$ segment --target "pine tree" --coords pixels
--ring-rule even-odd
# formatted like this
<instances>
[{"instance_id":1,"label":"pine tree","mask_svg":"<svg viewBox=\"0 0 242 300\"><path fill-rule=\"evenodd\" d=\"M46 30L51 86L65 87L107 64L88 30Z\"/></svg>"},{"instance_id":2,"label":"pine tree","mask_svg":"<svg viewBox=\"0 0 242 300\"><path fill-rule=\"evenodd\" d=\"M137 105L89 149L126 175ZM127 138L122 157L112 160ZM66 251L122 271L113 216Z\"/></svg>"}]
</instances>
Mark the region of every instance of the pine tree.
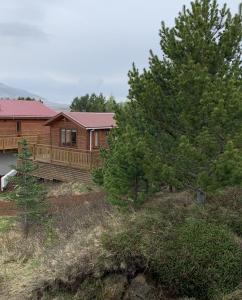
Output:
<instances>
[{"instance_id":1,"label":"pine tree","mask_svg":"<svg viewBox=\"0 0 242 300\"><path fill-rule=\"evenodd\" d=\"M124 133L114 134L113 138L109 141L110 149L106 154L108 161L105 167L104 177L103 180L105 189L108 191L108 197L112 204L122 206L137 206L142 202L144 197L148 192L149 186L144 174L143 161L145 152L143 148L144 145L141 139L137 139L136 131L129 127Z\"/></svg>"},{"instance_id":2,"label":"pine tree","mask_svg":"<svg viewBox=\"0 0 242 300\"><path fill-rule=\"evenodd\" d=\"M71 111L90 112L114 112L117 106L118 106L113 96L109 97L111 98L106 99L106 98L101 92L98 96L94 93L90 95L88 93L84 96L75 98L70 106Z\"/></svg>"},{"instance_id":3,"label":"pine tree","mask_svg":"<svg viewBox=\"0 0 242 300\"><path fill-rule=\"evenodd\" d=\"M30 174L36 169L36 168L31 159L31 154L26 140L22 140L20 145L22 150L18 156L18 166L14 167L17 172L17 176L13 177L11 181L14 187L13 191L10 192L8 196L13 201L14 201L20 212L17 216L20 218L20 222L22 226L25 237L28 237L30 227L32 223L40 222L44 215L46 211L47 206L45 200L46 194L45 190L42 185L37 181L39 180Z\"/></svg>"},{"instance_id":4,"label":"pine tree","mask_svg":"<svg viewBox=\"0 0 242 300\"><path fill-rule=\"evenodd\" d=\"M241 41L242 33L241 20L238 15L232 17L230 12L225 5L220 11L216 0L193 1L191 10L184 8L175 21L175 26L171 29L166 27L164 23L160 32L161 40L161 48L164 54L162 61L151 52L150 68L141 75L134 69L130 74L131 91L130 96L132 101L136 102L143 112L147 125L149 121L154 127L148 127L151 135L160 134L158 138L161 143L168 145L167 150L161 145L160 154L166 159L163 168L171 168L179 186L204 189L208 188L208 177L210 182L209 187L213 189L221 185L216 179L215 163L224 152L227 144L233 141L235 148L239 147L238 142L241 136L242 100L241 61ZM137 85L143 86L137 90Z\"/></svg>"},{"instance_id":5,"label":"pine tree","mask_svg":"<svg viewBox=\"0 0 242 300\"><path fill-rule=\"evenodd\" d=\"M191 5L191 9L184 8L175 20L175 27L169 28L163 23L160 31L162 58L160 58L151 51L149 62L149 68L140 73L135 64L129 74L129 82L130 86L128 112L125 116L117 116L117 122L119 127L124 133L131 128L136 132L136 140L142 140L144 147L142 169L145 177L149 184L162 184L173 185L181 189L187 188L197 191L212 191L227 186L236 185L242 182L242 163L235 163L242 154L242 79L241 56L242 24L240 15L232 15L225 4L220 10L217 0L195 0ZM126 148L133 149L132 140ZM108 159L106 165L115 167ZM228 162L228 151L233 154ZM127 160L122 163L127 164L132 163ZM120 163L118 157L116 163Z\"/></svg>"}]
</instances>

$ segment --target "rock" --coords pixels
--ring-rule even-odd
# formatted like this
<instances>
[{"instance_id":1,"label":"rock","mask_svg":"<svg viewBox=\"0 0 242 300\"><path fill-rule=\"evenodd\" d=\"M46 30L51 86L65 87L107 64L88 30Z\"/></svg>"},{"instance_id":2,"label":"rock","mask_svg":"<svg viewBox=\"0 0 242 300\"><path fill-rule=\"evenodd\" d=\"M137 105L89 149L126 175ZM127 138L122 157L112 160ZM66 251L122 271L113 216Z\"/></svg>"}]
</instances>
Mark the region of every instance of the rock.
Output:
<instances>
[{"instance_id":1,"label":"rock","mask_svg":"<svg viewBox=\"0 0 242 300\"><path fill-rule=\"evenodd\" d=\"M162 299L157 297L157 292L155 287L151 284L147 283L145 276L143 274L139 274L132 280L128 288L125 293L123 300L153 300Z\"/></svg>"}]
</instances>

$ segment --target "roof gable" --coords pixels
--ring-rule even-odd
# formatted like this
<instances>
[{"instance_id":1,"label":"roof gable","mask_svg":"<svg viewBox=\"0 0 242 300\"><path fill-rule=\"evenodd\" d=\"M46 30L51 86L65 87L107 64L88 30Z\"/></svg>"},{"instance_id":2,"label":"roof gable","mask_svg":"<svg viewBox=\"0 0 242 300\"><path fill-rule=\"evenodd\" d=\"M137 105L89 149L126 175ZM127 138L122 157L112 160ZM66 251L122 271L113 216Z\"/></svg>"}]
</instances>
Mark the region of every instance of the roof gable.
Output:
<instances>
[{"instance_id":1,"label":"roof gable","mask_svg":"<svg viewBox=\"0 0 242 300\"><path fill-rule=\"evenodd\" d=\"M45 125L49 125L63 117L64 117L73 122L77 125L83 127L87 129L103 129L112 128L116 126L116 123L114 119L115 114L113 113L106 113L86 112L61 112L49 120L47 121Z\"/></svg>"},{"instance_id":2,"label":"roof gable","mask_svg":"<svg viewBox=\"0 0 242 300\"><path fill-rule=\"evenodd\" d=\"M0 100L0 119L10 119L21 118L38 118L47 119L56 115L55 111L49 108L42 103L38 101L16 100Z\"/></svg>"}]
</instances>

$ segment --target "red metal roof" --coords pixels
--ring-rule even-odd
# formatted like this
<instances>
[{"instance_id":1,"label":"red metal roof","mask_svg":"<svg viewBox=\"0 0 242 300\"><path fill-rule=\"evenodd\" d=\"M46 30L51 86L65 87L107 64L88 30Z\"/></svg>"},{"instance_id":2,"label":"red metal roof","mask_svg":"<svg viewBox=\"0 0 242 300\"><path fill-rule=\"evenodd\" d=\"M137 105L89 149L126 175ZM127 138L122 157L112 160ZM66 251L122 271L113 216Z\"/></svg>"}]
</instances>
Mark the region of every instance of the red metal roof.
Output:
<instances>
[{"instance_id":1,"label":"red metal roof","mask_svg":"<svg viewBox=\"0 0 242 300\"><path fill-rule=\"evenodd\" d=\"M116 123L114 119L114 113L110 113L102 112L104 113L92 112L62 112L54 117L48 121L47 121L46 125L48 125L58 119L62 117L66 117L81 126L86 128L87 129L100 129L111 128L116 126Z\"/></svg>"},{"instance_id":2,"label":"red metal roof","mask_svg":"<svg viewBox=\"0 0 242 300\"><path fill-rule=\"evenodd\" d=\"M6 119L12 118L10 119L19 118L48 118L52 117L57 114L56 113L55 111L49 108L42 103L38 101L16 100L0 100L0 119L2 118Z\"/></svg>"}]
</instances>

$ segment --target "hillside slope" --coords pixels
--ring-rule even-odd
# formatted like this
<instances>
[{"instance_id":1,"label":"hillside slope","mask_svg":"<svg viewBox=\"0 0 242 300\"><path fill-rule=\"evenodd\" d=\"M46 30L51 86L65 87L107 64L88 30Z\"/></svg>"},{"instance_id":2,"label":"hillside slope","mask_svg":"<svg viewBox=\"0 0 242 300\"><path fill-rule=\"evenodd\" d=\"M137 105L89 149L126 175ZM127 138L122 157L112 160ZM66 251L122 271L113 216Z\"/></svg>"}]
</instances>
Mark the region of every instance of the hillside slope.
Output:
<instances>
[{"instance_id":1,"label":"hillside slope","mask_svg":"<svg viewBox=\"0 0 242 300\"><path fill-rule=\"evenodd\" d=\"M77 299L133 300L144 299L148 300L189 299L185 296L199 300L237 299L232 295L239 295L239 290L224 298L228 294L234 290L241 280L242 276L241 238L242 234L241 207L242 190L231 190L222 195L209 199L205 207L198 206L190 193L160 193L151 199L137 211L121 213L107 203L102 196L88 201L79 202L73 207L55 212L52 221L43 228L35 229L28 239L24 240L15 224L6 231L6 220L0 231L1 250L0 255L0 298L4 300L28 299L57 300Z\"/></svg>"}]
</instances>

